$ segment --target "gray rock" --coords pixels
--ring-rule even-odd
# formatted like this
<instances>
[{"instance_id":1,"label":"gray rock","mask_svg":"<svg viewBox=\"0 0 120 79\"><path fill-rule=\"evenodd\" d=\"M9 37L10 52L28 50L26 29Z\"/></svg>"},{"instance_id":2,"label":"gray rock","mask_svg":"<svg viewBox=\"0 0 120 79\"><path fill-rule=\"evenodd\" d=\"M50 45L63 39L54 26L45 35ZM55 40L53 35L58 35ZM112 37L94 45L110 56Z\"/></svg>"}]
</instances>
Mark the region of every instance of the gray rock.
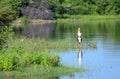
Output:
<instances>
[{"instance_id":1,"label":"gray rock","mask_svg":"<svg viewBox=\"0 0 120 79\"><path fill-rule=\"evenodd\" d=\"M50 20L54 19L54 13L51 9L47 2L46 2L43 0L33 0L35 1L28 3L30 4L23 4L20 9L19 14L19 15L29 17L27 18L35 19L39 19Z\"/></svg>"}]
</instances>

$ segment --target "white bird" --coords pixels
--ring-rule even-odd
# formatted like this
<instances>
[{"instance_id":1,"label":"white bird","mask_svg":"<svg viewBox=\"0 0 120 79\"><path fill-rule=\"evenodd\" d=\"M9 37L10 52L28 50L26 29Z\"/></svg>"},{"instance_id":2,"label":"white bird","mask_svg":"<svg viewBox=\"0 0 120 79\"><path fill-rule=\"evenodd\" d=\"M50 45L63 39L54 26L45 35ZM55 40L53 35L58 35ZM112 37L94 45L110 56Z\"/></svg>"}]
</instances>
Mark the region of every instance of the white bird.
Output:
<instances>
[{"instance_id":1,"label":"white bird","mask_svg":"<svg viewBox=\"0 0 120 79\"><path fill-rule=\"evenodd\" d=\"M77 39L79 44L81 44L82 40L82 33L80 32L80 28L78 28Z\"/></svg>"}]
</instances>

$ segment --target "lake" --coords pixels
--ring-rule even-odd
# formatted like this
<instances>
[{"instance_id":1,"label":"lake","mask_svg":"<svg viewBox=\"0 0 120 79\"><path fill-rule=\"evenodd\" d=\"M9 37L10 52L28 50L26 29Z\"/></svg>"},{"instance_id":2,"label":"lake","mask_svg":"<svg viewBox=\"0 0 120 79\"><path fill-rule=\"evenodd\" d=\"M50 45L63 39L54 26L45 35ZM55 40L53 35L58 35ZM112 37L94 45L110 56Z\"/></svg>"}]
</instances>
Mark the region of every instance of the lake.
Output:
<instances>
[{"instance_id":1,"label":"lake","mask_svg":"<svg viewBox=\"0 0 120 79\"><path fill-rule=\"evenodd\" d=\"M97 21L92 20L90 21L76 21L78 22L72 21L64 23L60 23L42 24L33 24L25 25L25 27L23 28L16 28L15 31L19 34L23 35L29 38L43 38L47 40L53 40L66 39L71 42L73 41L77 41L77 28L80 27L83 36L83 40L82 42L83 44L87 44L89 41L93 41L96 42L97 46L97 49L88 48L78 49L76 50L70 49L66 51L61 51L57 52L60 54L60 63L61 63L68 66L79 67L83 67L87 70L85 72L81 73L74 73L74 75L70 76L68 75L59 77L59 79L119 79L120 77L120 73L119 75L120 69L120 20L95 20ZM54 52L54 50L51 50L51 52Z\"/></svg>"}]
</instances>

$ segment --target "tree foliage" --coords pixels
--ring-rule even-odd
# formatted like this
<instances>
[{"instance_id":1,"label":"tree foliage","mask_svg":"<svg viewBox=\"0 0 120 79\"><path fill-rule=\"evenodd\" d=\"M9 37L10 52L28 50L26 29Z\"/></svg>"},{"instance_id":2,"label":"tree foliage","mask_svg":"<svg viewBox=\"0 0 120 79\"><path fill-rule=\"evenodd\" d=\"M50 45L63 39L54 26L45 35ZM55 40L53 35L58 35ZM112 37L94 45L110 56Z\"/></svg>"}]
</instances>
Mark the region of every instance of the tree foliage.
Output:
<instances>
[{"instance_id":1,"label":"tree foliage","mask_svg":"<svg viewBox=\"0 0 120 79\"><path fill-rule=\"evenodd\" d=\"M120 14L120 0L39 0L42 1L47 1L50 6L50 7L55 13L57 15L63 18L64 16L64 14L75 15L79 14L84 15L93 15L91 14L95 15L93 14L104 15L113 15L113 14L115 15ZM14 14L16 13L17 15L17 12L23 4L24 5L30 5L35 1L33 0L0 0L0 23L3 19L6 20L11 20L15 18L16 17L18 17ZM4 17L4 14L6 17L6 14L8 18ZM6 13L3 11L7 11ZM1 13L2 12L4 13Z\"/></svg>"},{"instance_id":2,"label":"tree foliage","mask_svg":"<svg viewBox=\"0 0 120 79\"><path fill-rule=\"evenodd\" d=\"M120 0L48 0L48 1L52 8L55 12L57 14L63 15L64 14L73 14L71 15L75 14L73 15L78 14L87 15L87 14L91 15L91 14L106 15L120 14Z\"/></svg>"},{"instance_id":3,"label":"tree foliage","mask_svg":"<svg viewBox=\"0 0 120 79\"><path fill-rule=\"evenodd\" d=\"M7 7L0 8L0 25L2 26L4 24L8 23L14 19L15 19L16 14L14 10L12 10L12 8L7 6Z\"/></svg>"},{"instance_id":4,"label":"tree foliage","mask_svg":"<svg viewBox=\"0 0 120 79\"><path fill-rule=\"evenodd\" d=\"M21 5L23 0L0 0L0 25L2 26L4 24L8 23L13 20L18 16L16 16L17 10L18 10L20 5Z\"/></svg>"}]
</instances>

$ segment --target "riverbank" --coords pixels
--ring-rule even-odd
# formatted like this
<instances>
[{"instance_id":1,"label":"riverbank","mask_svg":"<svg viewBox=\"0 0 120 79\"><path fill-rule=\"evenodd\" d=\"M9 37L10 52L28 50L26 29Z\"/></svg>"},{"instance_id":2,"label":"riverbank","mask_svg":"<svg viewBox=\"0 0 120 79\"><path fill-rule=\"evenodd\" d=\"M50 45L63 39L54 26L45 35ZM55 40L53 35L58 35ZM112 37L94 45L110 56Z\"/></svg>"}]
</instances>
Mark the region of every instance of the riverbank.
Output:
<instances>
[{"instance_id":1,"label":"riverbank","mask_svg":"<svg viewBox=\"0 0 120 79\"><path fill-rule=\"evenodd\" d=\"M62 51L66 51L70 49L76 49L74 50L81 49L82 49L83 46L78 44L77 41L74 41L70 43L69 42L67 39L51 40L39 39L35 38L27 38L23 36L24 37L15 37L12 39L7 41L6 45L5 43L5 48L3 48L0 54L0 69L2 72L0 74L4 75L4 76L8 75L8 77L14 77L18 76L19 77L24 76L31 77L31 74L35 73L32 77L34 78L36 74L38 78L39 76L37 74L43 75L44 74L49 75L49 74L54 72L55 73L55 76L59 76L59 74L56 74L58 71L63 74L60 75L66 75L67 74L76 72L76 69L75 71L71 71L73 69L68 67L64 69L64 68L59 62L59 56L57 55L51 54L50 51L55 51L53 52ZM31 69L33 69L36 66L34 65L44 66L44 68L42 69L46 69L46 66L48 69L47 70L51 72L46 72L46 70L38 70L42 67L39 67L35 68L35 71ZM96 48L96 44L92 43L89 43L88 46L92 45L93 47L95 46ZM27 68L32 67L28 70L32 70L27 72ZM37 73L41 71L42 71L43 74ZM21 70L19 70L19 68L23 68L23 69ZM25 71L25 74L20 74L24 72ZM52 70L50 69L50 71L49 68L53 68L52 69ZM66 70L70 69L70 71L68 71ZM60 71L60 70L64 70L65 71ZM62 73L65 72L66 72L66 74ZM26 69L23 67L27 67ZM81 67L80 69L82 69ZM54 70L55 68L55 72ZM81 70L80 72L82 72Z\"/></svg>"},{"instance_id":2,"label":"riverbank","mask_svg":"<svg viewBox=\"0 0 120 79\"><path fill-rule=\"evenodd\" d=\"M15 20L10 23L12 25L19 25L27 23L34 24L42 24L51 23L55 23L57 21L55 20L46 20L36 19L33 19L29 20Z\"/></svg>"},{"instance_id":3,"label":"riverbank","mask_svg":"<svg viewBox=\"0 0 120 79\"><path fill-rule=\"evenodd\" d=\"M65 18L61 18L57 19L57 22L80 22L93 21L107 20L119 20L120 19L120 15L64 15Z\"/></svg>"},{"instance_id":4,"label":"riverbank","mask_svg":"<svg viewBox=\"0 0 120 79\"><path fill-rule=\"evenodd\" d=\"M30 19L24 18L20 19L22 18L13 21L12 20L11 25L20 25L25 23L36 24L44 24L49 23L62 22L76 22L89 21L93 21L106 20L113 20L113 19L115 20L119 20L120 19L120 15L64 15L64 18L59 18L55 20L49 20L35 19Z\"/></svg>"},{"instance_id":5,"label":"riverbank","mask_svg":"<svg viewBox=\"0 0 120 79\"><path fill-rule=\"evenodd\" d=\"M8 78L17 79L19 77L20 79L24 79L22 78L25 77L25 79L32 78L39 78L43 77L43 79L46 79L46 76L49 79L52 77L59 77L63 75L70 75L74 73L75 72L83 72L84 70L84 68L76 68L65 66L64 67L61 63L60 65L59 55L57 54L50 54L50 50L58 50L65 51L69 49L71 46L74 49L78 48L82 48L76 43L78 42L74 43L76 44L72 43L68 46L65 46L63 45L69 42L65 40L55 41L47 41L43 39L31 39L23 37L18 37L20 38L16 38L9 40L8 41L5 46L8 46L4 48L0 51L0 79L4 79Z\"/></svg>"},{"instance_id":6,"label":"riverbank","mask_svg":"<svg viewBox=\"0 0 120 79\"><path fill-rule=\"evenodd\" d=\"M37 38L39 39L35 38L31 38L33 39L29 38L22 37L16 38L14 36L14 39L8 40L4 47L0 52L0 70L15 70L20 67L24 66L35 65L37 64L48 67L53 66L51 67L56 67L61 65L60 62L60 58L58 54L50 54L52 50L53 51L55 52L62 51L68 51L70 49L76 50L78 49L82 49L84 45L85 44L79 45L76 41L74 42L69 43L69 41L64 39L65 40L58 40L54 41L50 40L48 41L43 39ZM96 44L93 42L89 42L87 45L93 48L97 48Z\"/></svg>"},{"instance_id":7,"label":"riverbank","mask_svg":"<svg viewBox=\"0 0 120 79\"><path fill-rule=\"evenodd\" d=\"M52 67L45 67L38 65L33 65L35 66L23 67L20 68L16 71L1 71L0 74L0 79L19 79L17 78L22 79L55 79L65 75L69 75L67 76L71 75L74 75L74 72L83 72L86 70L82 68L67 67L66 66Z\"/></svg>"}]
</instances>

